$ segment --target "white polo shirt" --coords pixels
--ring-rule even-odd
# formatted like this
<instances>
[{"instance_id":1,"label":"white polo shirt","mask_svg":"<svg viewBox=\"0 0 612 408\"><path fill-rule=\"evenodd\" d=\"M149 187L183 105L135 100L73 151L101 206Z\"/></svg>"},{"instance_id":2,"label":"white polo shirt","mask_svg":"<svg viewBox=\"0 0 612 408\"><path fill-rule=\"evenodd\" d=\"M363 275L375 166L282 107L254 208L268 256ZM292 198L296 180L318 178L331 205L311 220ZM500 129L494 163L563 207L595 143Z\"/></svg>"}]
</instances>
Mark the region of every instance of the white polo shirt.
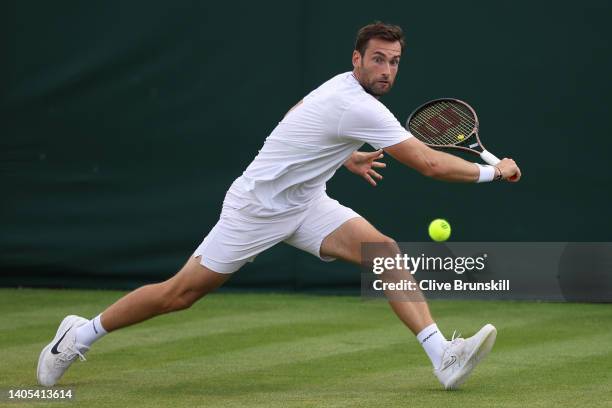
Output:
<instances>
[{"instance_id":1,"label":"white polo shirt","mask_svg":"<svg viewBox=\"0 0 612 408\"><path fill-rule=\"evenodd\" d=\"M259 153L241 176L234 181L225 198L225 204L233 208L242 209L252 216L272 216L297 211L325 193L326 183L351 155L366 142L378 150L402 142L412 136L383 104L365 91L350 71L333 77L305 97L303 103L286 115L267 138Z\"/></svg>"}]
</instances>

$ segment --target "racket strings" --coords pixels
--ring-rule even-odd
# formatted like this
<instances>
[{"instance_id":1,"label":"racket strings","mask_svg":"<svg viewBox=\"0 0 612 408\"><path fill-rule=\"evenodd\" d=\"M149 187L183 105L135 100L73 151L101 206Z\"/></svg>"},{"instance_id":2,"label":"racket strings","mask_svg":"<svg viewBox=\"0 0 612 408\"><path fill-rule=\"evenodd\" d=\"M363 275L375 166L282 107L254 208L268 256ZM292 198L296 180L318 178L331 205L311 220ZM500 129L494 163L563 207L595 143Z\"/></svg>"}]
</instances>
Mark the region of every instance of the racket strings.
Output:
<instances>
[{"instance_id":1,"label":"racket strings","mask_svg":"<svg viewBox=\"0 0 612 408\"><path fill-rule=\"evenodd\" d=\"M440 113L435 110L426 110L421 112L420 113L420 117L415 121L416 129L416 133L420 134L429 141L436 144L456 144L458 140L449 135L448 129L441 133L435 127L431 125L431 121L439 117ZM461 123L457 126L459 126L461 132L469 134L468 127ZM435 134L426 134L429 128L433 129ZM430 127L423 130L423 126ZM453 129L457 127L453 125Z\"/></svg>"},{"instance_id":2,"label":"racket strings","mask_svg":"<svg viewBox=\"0 0 612 408\"><path fill-rule=\"evenodd\" d=\"M420 111L414 114L409 124L409 129L413 134L426 143L438 145L454 145L460 143L473 134L476 126L476 119L470 110L462 104L452 101L443 101L437 101L425 107ZM453 114L459 118L459 123L453 123ZM465 137L461 139L456 138L459 134L463 134ZM457 129L460 133L456 133Z\"/></svg>"},{"instance_id":3,"label":"racket strings","mask_svg":"<svg viewBox=\"0 0 612 408\"><path fill-rule=\"evenodd\" d=\"M459 109L454 105L444 101L440 101L428 106L414 116L414 120L415 126L411 126L411 130L415 130L425 138L435 144L456 144L464 139L459 140L449 134L449 130L456 130L458 128L465 135L469 135L473 132L475 122L472 116L465 113L465 111ZM453 113L458 115L461 119L459 123L453 126L450 126L442 132L432 124L436 121L439 123L444 118L444 123L451 125L453 124L444 116L444 112L448 112L449 110ZM429 133L433 129L433 134Z\"/></svg>"},{"instance_id":4,"label":"racket strings","mask_svg":"<svg viewBox=\"0 0 612 408\"><path fill-rule=\"evenodd\" d=\"M466 137L472 134L475 122L472 117L460 109L457 109L456 105L443 101L426 107L423 117L425 120L424 125L430 127L435 130L433 137L446 144L455 144L462 141L452 136L456 136L455 132L448 132L451 131L458 130L463 133ZM457 114L460 119L458 124L451 123L444 115L445 113L450 111L454 114ZM454 126L450 126L441 133L439 129L431 125L436 121L442 121ZM428 137L432 138L431 133Z\"/></svg>"},{"instance_id":5,"label":"racket strings","mask_svg":"<svg viewBox=\"0 0 612 408\"><path fill-rule=\"evenodd\" d=\"M455 144L460 142L465 139L457 139L457 134L463 134L465 138L469 137L473 130L473 126L465 123L465 118L462 118L461 122L457 125L453 126L446 130L442 134L432 137L435 139L446 144ZM435 112L430 112L427 116L428 120L432 120L440 115ZM456 134L454 131L456 130L460 132Z\"/></svg>"}]
</instances>

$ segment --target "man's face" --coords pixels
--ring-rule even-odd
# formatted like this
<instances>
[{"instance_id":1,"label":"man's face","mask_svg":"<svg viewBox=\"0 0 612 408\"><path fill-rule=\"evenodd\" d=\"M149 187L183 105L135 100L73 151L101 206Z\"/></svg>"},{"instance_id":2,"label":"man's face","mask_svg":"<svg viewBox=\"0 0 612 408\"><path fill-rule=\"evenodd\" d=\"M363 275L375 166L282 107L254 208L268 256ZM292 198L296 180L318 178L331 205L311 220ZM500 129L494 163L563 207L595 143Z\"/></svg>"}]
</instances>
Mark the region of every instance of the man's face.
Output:
<instances>
[{"instance_id":1,"label":"man's face","mask_svg":"<svg viewBox=\"0 0 612 408\"><path fill-rule=\"evenodd\" d=\"M366 91L376 97L382 96L392 88L398 71L401 54L401 45L399 41L393 42L389 42L381 39L373 38L368 41L364 56L362 56L356 49L353 53L352 61L353 63L355 76Z\"/></svg>"}]
</instances>

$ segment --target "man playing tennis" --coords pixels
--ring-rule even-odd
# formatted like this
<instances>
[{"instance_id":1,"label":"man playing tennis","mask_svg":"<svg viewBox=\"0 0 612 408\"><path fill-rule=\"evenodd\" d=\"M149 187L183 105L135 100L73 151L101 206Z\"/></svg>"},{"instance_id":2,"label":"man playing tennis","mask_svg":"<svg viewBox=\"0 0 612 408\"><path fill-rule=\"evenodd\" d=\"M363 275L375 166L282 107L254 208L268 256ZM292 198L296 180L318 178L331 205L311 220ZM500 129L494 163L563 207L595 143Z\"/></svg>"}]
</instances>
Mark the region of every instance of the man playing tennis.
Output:
<instances>
[{"instance_id":1,"label":"man playing tennis","mask_svg":"<svg viewBox=\"0 0 612 408\"><path fill-rule=\"evenodd\" d=\"M397 74L404 43L403 31L396 26L376 22L359 29L352 58L353 71L337 75L313 91L291 109L267 138L258 155L241 176L233 182L226 195L219 220L179 272L167 281L144 286L126 295L91 320L72 315L62 321L54 339L41 351L37 371L39 384L53 386L78 357L82 359L93 343L107 333L163 314L188 308L205 295L219 287L247 262L252 261L256 255L281 242L285 242L327 261L337 259L357 263L361 261L361 243L388 243L389 248L398 248L394 241L380 232L361 216L326 195L325 184L342 164L374 185L383 177L374 169L385 166L376 160L382 157L382 149L399 161L426 176L449 182L483 182L497 178L519 181L521 172L513 160L504 158L497 166L481 166L429 148L410 134L378 99L392 88ZM448 341L437 327L425 302L390 300L391 307L401 321L414 333L432 362L434 373L446 389L453 389L462 384L476 365L491 350L497 331L490 323L469 339L454 338ZM372 153L357 152L365 142L379 150Z\"/></svg>"}]
</instances>

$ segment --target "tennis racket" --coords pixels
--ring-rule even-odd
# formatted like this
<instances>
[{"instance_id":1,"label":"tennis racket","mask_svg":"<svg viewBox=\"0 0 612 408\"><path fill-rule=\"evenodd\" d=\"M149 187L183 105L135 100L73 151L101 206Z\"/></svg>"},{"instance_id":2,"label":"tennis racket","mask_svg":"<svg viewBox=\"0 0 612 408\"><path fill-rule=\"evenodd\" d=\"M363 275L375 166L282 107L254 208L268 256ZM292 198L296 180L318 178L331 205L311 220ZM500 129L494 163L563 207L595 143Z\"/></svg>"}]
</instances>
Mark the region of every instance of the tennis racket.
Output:
<instances>
[{"instance_id":1,"label":"tennis racket","mask_svg":"<svg viewBox=\"0 0 612 408\"><path fill-rule=\"evenodd\" d=\"M443 98L430 101L417 108L408 118L406 127L415 137L431 147L446 149L457 149L469 152L480 156L487 164L496 165L501 161L493 154L485 149L478 135L479 123L476 113L472 107L461 100L450 98Z\"/></svg>"}]
</instances>

